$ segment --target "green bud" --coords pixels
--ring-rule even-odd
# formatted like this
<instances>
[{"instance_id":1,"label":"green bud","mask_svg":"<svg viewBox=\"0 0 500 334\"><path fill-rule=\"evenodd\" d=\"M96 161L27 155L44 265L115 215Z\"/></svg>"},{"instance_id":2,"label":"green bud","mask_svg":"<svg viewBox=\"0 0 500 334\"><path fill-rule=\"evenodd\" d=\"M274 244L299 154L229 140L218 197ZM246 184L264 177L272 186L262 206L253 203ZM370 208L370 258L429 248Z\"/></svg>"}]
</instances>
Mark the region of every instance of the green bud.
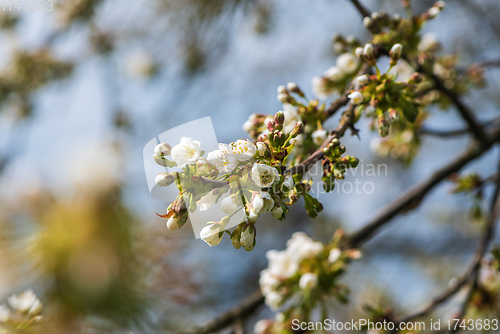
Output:
<instances>
[{"instance_id":1,"label":"green bud","mask_svg":"<svg viewBox=\"0 0 500 334\"><path fill-rule=\"evenodd\" d=\"M302 133L303 129L303 123L301 122L297 122L294 128L290 134L290 137L293 138L297 137L298 135Z\"/></svg>"}]
</instances>

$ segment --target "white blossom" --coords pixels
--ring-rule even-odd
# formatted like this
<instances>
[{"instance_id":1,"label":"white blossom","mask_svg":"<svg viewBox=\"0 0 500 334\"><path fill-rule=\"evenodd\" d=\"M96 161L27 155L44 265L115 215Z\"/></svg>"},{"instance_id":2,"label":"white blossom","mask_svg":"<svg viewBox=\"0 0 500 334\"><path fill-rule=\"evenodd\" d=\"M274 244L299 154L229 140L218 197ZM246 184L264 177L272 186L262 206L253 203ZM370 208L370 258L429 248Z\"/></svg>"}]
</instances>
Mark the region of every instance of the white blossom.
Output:
<instances>
[{"instance_id":1,"label":"white blossom","mask_svg":"<svg viewBox=\"0 0 500 334\"><path fill-rule=\"evenodd\" d=\"M314 131L311 136L312 136L313 142L317 145L321 145L326 139L328 134L326 130L322 129L317 129L319 130Z\"/></svg>"},{"instance_id":2,"label":"white blossom","mask_svg":"<svg viewBox=\"0 0 500 334\"><path fill-rule=\"evenodd\" d=\"M225 198L221 201L221 210L225 213L229 215L232 214L238 210L238 204L234 196L230 196Z\"/></svg>"},{"instance_id":3,"label":"white blossom","mask_svg":"<svg viewBox=\"0 0 500 334\"><path fill-rule=\"evenodd\" d=\"M269 269L265 269L261 271L259 280L259 284L264 295L274 290L280 285L281 281L278 277L273 274Z\"/></svg>"},{"instance_id":4,"label":"white blossom","mask_svg":"<svg viewBox=\"0 0 500 334\"><path fill-rule=\"evenodd\" d=\"M345 76L344 72L339 68L336 65L335 67L331 67L324 73L324 77L325 77L334 82L339 82L343 80Z\"/></svg>"},{"instance_id":5,"label":"white blossom","mask_svg":"<svg viewBox=\"0 0 500 334\"><path fill-rule=\"evenodd\" d=\"M256 147L251 141L244 139L240 139L230 145L232 150L231 153L235 155L236 159L240 161L245 161L250 159L254 157L256 153L257 148Z\"/></svg>"},{"instance_id":6,"label":"white blossom","mask_svg":"<svg viewBox=\"0 0 500 334\"><path fill-rule=\"evenodd\" d=\"M363 96L359 91L355 91L348 95L348 97L353 105L357 105L361 104L363 101Z\"/></svg>"},{"instance_id":7,"label":"white blossom","mask_svg":"<svg viewBox=\"0 0 500 334\"><path fill-rule=\"evenodd\" d=\"M269 263L268 267L270 272L274 275L281 278L288 278L294 275L298 271L299 267L299 263L298 258L288 251L283 251L270 250L266 254Z\"/></svg>"},{"instance_id":8,"label":"white blossom","mask_svg":"<svg viewBox=\"0 0 500 334\"><path fill-rule=\"evenodd\" d=\"M205 195L206 196L201 197L197 204L200 211L205 211L211 208L215 202L217 198L217 195L214 194L212 190Z\"/></svg>"},{"instance_id":9,"label":"white blossom","mask_svg":"<svg viewBox=\"0 0 500 334\"><path fill-rule=\"evenodd\" d=\"M176 218L172 217L168 219L166 225L169 230L172 231L179 229L180 225L179 227L178 220Z\"/></svg>"},{"instance_id":10,"label":"white blossom","mask_svg":"<svg viewBox=\"0 0 500 334\"><path fill-rule=\"evenodd\" d=\"M357 68L359 64L359 62L355 55L354 55L350 53L344 53L338 57L336 63L338 68L345 73L350 74L354 72Z\"/></svg>"},{"instance_id":11,"label":"white blossom","mask_svg":"<svg viewBox=\"0 0 500 334\"><path fill-rule=\"evenodd\" d=\"M256 147L257 145L257 151L258 151L260 156L264 156L267 150L267 147L265 143L261 142L257 142Z\"/></svg>"},{"instance_id":12,"label":"white blossom","mask_svg":"<svg viewBox=\"0 0 500 334\"><path fill-rule=\"evenodd\" d=\"M39 299L36 299L31 307L28 312L30 316L36 316L40 315L43 309L43 306Z\"/></svg>"},{"instance_id":13,"label":"white blossom","mask_svg":"<svg viewBox=\"0 0 500 334\"><path fill-rule=\"evenodd\" d=\"M340 257L341 255L341 253L340 249L336 248L330 250L328 260L332 263L336 262Z\"/></svg>"},{"instance_id":14,"label":"white blossom","mask_svg":"<svg viewBox=\"0 0 500 334\"><path fill-rule=\"evenodd\" d=\"M33 306L37 299L37 298L33 291L32 290L28 290L18 295L12 295L12 296L8 298L8 302L11 307L15 310L21 312L26 312Z\"/></svg>"},{"instance_id":15,"label":"white blossom","mask_svg":"<svg viewBox=\"0 0 500 334\"><path fill-rule=\"evenodd\" d=\"M324 247L322 243L313 240L302 232L297 232L292 235L291 239L287 243L287 249L299 259L302 259L317 256L323 251Z\"/></svg>"},{"instance_id":16,"label":"white blossom","mask_svg":"<svg viewBox=\"0 0 500 334\"><path fill-rule=\"evenodd\" d=\"M279 172L273 167L263 164L254 163L252 167L252 179L259 187L264 188L270 187L274 182L279 180L280 178Z\"/></svg>"},{"instance_id":17,"label":"white blossom","mask_svg":"<svg viewBox=\"0 0 500 334\"><path fill-rule=\"evenodd\" d=\"M277 219L281 219L283 214L283 210L280 206L276 206L272 211L272 213L273 217Z\"/></svg>"},{"instance_id":18,"label":"white blossom","mask_svg":"<svg viewBox=\"0 0 500 334\"><path fill-rule=\"evenodd\" d=\"M317 286L318 282L318 278L316 274L312 273L304 273L301 277L299 281L299 285L301 289L305 290L309 290L314 288Z\"/></svg>"},{"instance_id":19,"label":"white blossom","mask_svg":"<svg viewBox=\"0 0 500 334\"><path fill-rule=\"evenodd\" d=\"M10 318L10 309L5 305L0 305L0 322L5 322L9 320Z\"/></svg>"},{"instance_id":20,"label":"white blossom","mask_svg":"<svg viewBox=\"0 0 500 334\"><path fill-rule=\"evenodd\" d=\"M176 162L179 167L182 167L187 164L196 162L200 156L201 150L201 142L193 140L189 137L182 137L180 143L173 147L171 151L171 158Z\"/></svg>"},{"instance_id":21,"label":"white blossom","mask_svg":"<svg viewBox=\"0 0 500 334\"><path fill-rule=\"evenodd\" d=\"M274 291L272 291L265 296L265 303L273 310L274 310L278 309L279 305L281 302L283 298L280 294Z\"/></svg>"},{"instance_id":22,"label":"white blossom","mask_svg":"<svg viewBox=\"0 0 500 334\"><path fill-rule=\"evenodd\" d=\"M232 153L232 149L229 145L225 144L219 143L219 149L208 153L207 159L211 164L215 165L219 172L224 173L230 172L235 169L238 163L235 155Z\"/></svg>"}]
</instances>

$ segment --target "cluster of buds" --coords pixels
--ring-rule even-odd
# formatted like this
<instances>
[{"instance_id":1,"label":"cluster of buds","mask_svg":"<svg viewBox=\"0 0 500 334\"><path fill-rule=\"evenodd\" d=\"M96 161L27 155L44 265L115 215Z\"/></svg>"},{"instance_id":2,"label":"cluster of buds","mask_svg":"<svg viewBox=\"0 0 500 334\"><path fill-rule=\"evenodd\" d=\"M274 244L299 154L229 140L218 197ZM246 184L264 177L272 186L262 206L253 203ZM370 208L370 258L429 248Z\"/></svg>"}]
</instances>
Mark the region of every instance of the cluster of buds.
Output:
<instances>
[{"instance_id":1,"label":"cluster of buds","mask_svg":"<svg viewBox=\"0 0 500 334\"><path fill-rule=\"evenodd\" d=\"M177 199L168 206L166 214L158 216L167 219L167 227L171 230L177 230L187 222L189 213L208 210L216 203L220 203L220 208L226 215L218 222L209 222L207 226L201 230L200 237L211 246L219 244L225 233L230 234L232 243L236 249L242 247L248 251L253 250L256 242L256 230L255 223L261 213L268 211L278 220L283 220L289 209L285 202L295 188L295 183L291 175L280 175L283 170L282 161L290 151L290 140L297 137L302 129L302 123L298 122L289 134L283 133L285 121L284 112L278 112L274 118L268 125L269 135L263 136L262 140L255 144L248 140L241 140L228 144L219 144L219 149L209 152L206 159L202 156L206 153L201 150L201 143L185 136L173 148L164 142L155 147L153 158L161 166L165 166L164 160L183 169L172 173L160 173L156 178L157 186L167 186L174 183L179 191ZM239 211L244 212L244 218L232 233L225 230L229 222ZM173 160L167 160L168 155Z\"/></svg>"},{"instance_id":2,"label":"cluster of buds","mask_svg":"<svg viewBox=\"0 0 500 334\"><path fill-rule=\"evenodd\" d=\"M345 146L341 145L339 141L336 137L327 147L323 149L323 151L325 158L322 163L323 169L323 176L322 176L324 191L329 192L333 190L335 185L335 180L344 179L345 177L345 173L348 168L356 168L359 163L359 159L349 156L341 157L345 152Z\"/></svg>"},{"instance_id":3,"label":"cluster of buds","mask_svg":"<svg viewBox=\"0 0 500 334\"><path fill-rule=\"evenodd\" d=\"M13 333L23 332L31 330L33 326L40 324L44 318L41 315L43 308L42 304L35 294L30 289L18 295L13 295L8 298L8 305L0 305L0 332Z\"/></svg>"},{"instance_id":4,"label":"cluster of buds","mask_svg":"<svg viewBox=\"0 0 500 334\"><path fill-rule=\"evenodd\" d=\"M278 322L283 322L293 317L306 321L320 299L325 295L333 295L340 301L345 302L349 291L346 287L338 283L338 277L345 271L347 263L351 258L360 258L361 254L358 250L341 251L337 246L342 234L340 230L334 237L331 243L325 245L319 241L315 241L302 232L295 232L287 243L287 248L282 251L271 250L266 253L269 263L268 267L261 272L259 281L266 304L274 310L283 309L277 317Z\"/></svg>"},{"instance_id":5,"label":"cluster of buds","mask_svg":"<svg viewBox=\"0 0 500 334\"><path fill-rule=\"evenodd\" d=\"M383 11L375 12L368 16L363 19L363 25L369 30L373 33L376 33L380 31L385 28L395 29L399 28L399 26L402 20L401 16L397 14L391 17L389 14Z\"/></svg>"},{"instance_id":6,"label":"cluster of buds","mask_svg":"<svg viewBox=\"0 0 500 334\"><path fill-rule=\"evenodd\" d=\"M354 36L352 35L345 37L341 35L337 34L333 36L333 49L335 53L339 54L346 53L360 45L360 41Z\"/></svg>"}]
</instances>

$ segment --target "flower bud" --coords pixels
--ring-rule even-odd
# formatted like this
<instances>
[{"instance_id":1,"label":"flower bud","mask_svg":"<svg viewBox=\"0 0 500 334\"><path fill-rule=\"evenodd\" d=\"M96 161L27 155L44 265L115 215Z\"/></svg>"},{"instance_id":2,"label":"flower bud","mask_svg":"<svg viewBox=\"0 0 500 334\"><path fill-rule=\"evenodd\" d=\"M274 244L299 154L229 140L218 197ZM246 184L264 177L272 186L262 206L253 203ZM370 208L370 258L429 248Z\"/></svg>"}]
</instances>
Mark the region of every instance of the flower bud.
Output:
<instances>
[{"instance_id":1,"label":"flower bud","mask_svg":"<svg viewBox=\"0 0 500 334\"><path fill-rule=\"evenodd\" d=\"M219 229L221 229L218 222L209 222L210 225L208 225L202 229L200 233L200 237L210 246L214 246L219 244L223 238L224 232Z\"/></svg>"},{"instance_id":2,"label":"flower bud","mask_svg":"<svg viewBox=\"0 0 500 334\"><path fill-rule=\"evenodd\" d=\"M177 230L180 227L176 218L172 217L170 218L169 218L166 224L167 228L171 231Z\"/></svg>"},{"instance_id":3,"label":"flower bud","mask_svg":"<svg viewBox=\"0 0 500 334\"><path fill-rule=\"evenodd\" d=\"M294 128L290 134L290 137L293 138L297 137L298 135L302 133L303 127L303 123L301 122L297 122Z\"/></svg>"},{"instance_id":4,"label":"flower bud","mask_svg":"<svg viewBox=\"0 0 500 334\"><path fill-rule=\"evenodd\" d=\"M306 96L304 94L297 84L293 82L289 82L287 85L287 89L292 92L297 94L302 97Z\"/></svg>"},{"instance_id":5,"label":"flower bud","mask_svg":"<svg viewBox=\"0 0 500 334\"><path fill-rule=\"evenodd\" d=\"M363 20L363 25L369 30L373 32L374 28L375 28L375 24L374 20L370 17L365 17Z\"/></svg>"},{"instance_id":6,"label":"flower bud","mask_svg":"<svg viewBox=\"0 0 500 334\"><path fill-rule=\"evenodd\" d=\"M371 62L373 62L375 59L374 52L374 48L372 44L368 43L369 44L366 44L363 50L363 54L366 59Z\"/></svg>"},{"instance_id":7,"label":"flower bud","mask_svg":"<svg viewBox=\"0 0 500 334\"><path fill-rule=\"evenodd\" d=\"M156 184L161 187L163 187L168 186L174 182L176 178L174 174L168 173L159 173L155 179Z\"/></svg>"},{"instance_id":8,"label":"flower bud","mask_svg":"<svg viewBox=\"0 0 500 334\"><path fill-rule=\"evenodd\" d=\"M281 127L282 128L285 118L283 111L278 111L275 116L274 121L276 125Z\"/></svg>"},{"instance_id":9,"label":"flower bud","mask_svg":"<svg viewBox=\"0 0 500 334\"><path fill-rule=\"evenodd\" d=\"M393 29L397 29L400 25L402 21L402 17L398 14L394 14L391 21L391 28Z\"/></svg>"},{"instance_id":10,"label":"flower bud","mask_svg":"<svg viewBox=\"0 0 500 334\"><path fill-rule=\"evenodd\" d=\"M365 73L364 75L358 76L356 80L359 85L362 86L363 86L369 83L369 78Z\"/></svg>"},{"instance_id":11,"label":"flower bud","mask_svg":"<svg viewBox=\"0 0 500 334\"><path fill-rule=\"evenodd\" d=\"M292 103L294 100L290 95L281 93L282 94L278 94L278 101L280 101L282 103Z\"/></svg>"},{"instance_id":12,"label":"flower bud","mask_svg":"<svg viewBox=\"0 0 500 334\"><path fill-rule=\"evenodd\" d=\"M401 58L402 54L403 46L399 43L397 43L393 45L389 53L391 58L394 62L396 62Z\"/></svg>"},{"instance_id":13,"label":"flower bud","mask_svg":"<svg viewBox=\"0 0 500 334\"><path fill-rule=\"evenodd\" d=\"M442 10L438 7L434 6L430 8L427 13L428 19L433 19L438 16L441 11Z\"/></svg>"},{"instance_id":14,"label":"flower bud","mask_svg":"<svg viewBox=\"0 0 500 334\"><path fill-rule=\"evenodd\" d=\"M282 185L284 191L286 192L292 190L294 187L294 181L292 176L291 175L287 175Z\"/></svg>"},{"instance_id":15,"label":"flower bud","mask_svg":"<svg viewBox=\"0 0 500 334\"><path fill-rule=\"evenodd\" d=\"M244 227L241 233L240 242L246 251L252 251L254 247L255 241L255 226L248 224L248 225Z\"/></svg>"},{"instance_id":16,"label":"flower bud","mask_svg":"<svg viewBox=\"0 0 500 334\"><path fill-rule=\"evenodd\" d=\"M438 1L432 6L439 8L441 10L443 10L445 7L445 2L443 1Z\"/></svg>"},{"instance_id":17,"label":"flower bud","mask_svg":"<svg viewBox=\"0 0 500 334\"><path fill-rule=\"evenodd\" d=\"M381 137L385 137L389 134L390 126L389 122L382 116L381 115L378 119L379 131L379 133Z\"/></svg>"},{"instance_id":18,"label":"flower bud","mask_svg":"<svg viewBox=\"0 0 500 334\"><path fill-rule=\"evenodd\" d=\"M166 156L170 155L171 151L171 147L170 145L165 143L160 143L162 144L157 145L154 150L154 153L162 156Z\"/></svg>"},{"instance_id":19,"label":"flower bud","mask_svg":"<svg viewBox=\"0 0 500 334\"><path fill-rule=\"evenodd\" d=\"M272 215L275 216L273 217L280 220L282 218L283 214L283 209L281 207L277 206L276 205L272 211Z\"/></svg>"},{"instance_id":20,"label":"flower bud","mask_svg":"<svg viewBox=\"0 0 500 334\"><path fill-rule=\"evenodd\" d=\"M285 86L284 85L280 85L279 87L278 85L277 92L279 94L284 94L288 95L288 92Z\"/></svg>"},{"instance_id":21,"label":"flower bud","mask_svg":"<svg viewBox=\"0 0 500 334\"><path fill-rule=\"evenodd\" d=\"M362 47L357 47L355 50L355 54L358 59L361 59L363 56L364 52Z\"/></svg>"},{"instance_id":22,"label":"flower bud","mask_svg":"<svg viewBox=\"0 0 500 334\"><path fill-rule=\"evenodd\" d=\"M265 155L268 150L266 144L263 142L256 142L257 150L260 156L265 156Z\"/></svg>"},{"instance_id":23,"label":"flower bud","mask_svg":"<svg viewBox=\"0 0 500 334\"><path fill-rule=\"evenodd\" d=\"M238 210L238 204L235 198L235 195L231 195L231 196L224 198L221 202L221 210L225 213L229 215L232 214Z\"/></svg>"},{"instance_id":24,"label":"flower bud","mask_svg":"<svg viewBox=\"0 0 500 334\"><path fill-rule=\"evenodd\" d=\"M241 248L240 237L240 228L238 227L233 233L231 237L231 242L234 248L237 249Z\"/></svg>"},{"instance_id":25,"label":"flower bud","mask_svg":"<svg viewBox=\"0 0 500 334\"><path fill-rule=\"evenodd\" d=\"M359 91L355 91L348 95L348 97L353 105L358 105L362 103L363 101L363 96Z\"/></svg>"}]
</instances>

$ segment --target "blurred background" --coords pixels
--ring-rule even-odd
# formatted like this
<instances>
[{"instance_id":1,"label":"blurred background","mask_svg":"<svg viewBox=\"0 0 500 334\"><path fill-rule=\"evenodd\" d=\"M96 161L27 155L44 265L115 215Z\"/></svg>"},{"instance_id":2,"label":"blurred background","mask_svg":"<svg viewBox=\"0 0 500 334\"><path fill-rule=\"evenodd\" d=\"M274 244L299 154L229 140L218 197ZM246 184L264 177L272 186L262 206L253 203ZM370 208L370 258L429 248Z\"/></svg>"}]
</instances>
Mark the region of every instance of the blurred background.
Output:
<instances>
[{"instance_id":1,"label":"blurred background","mask_svg":"<svg viewBox=\"0 0 500 334\"><path fill-rule=\"evenodd\" d=\"M377 134L370 132L367 120L360 123L360 139L348 136L342 143L364 164L387 164L387 174L372 176L358 172L350 181L372 182L375 190L371 194L336 191L319 197L326 208L319 218L311 221L300 204L281 222L265 216L259 222L258 244L253 252L236 251L227 240L212 248L194 237L188 224L181 231L170 232L156 213L164 213L167 205L150 197L145 177L142 155L143 146L158 134L189 121L210 116L220 143L248 137L241 127L251 113L273 114L282 108L276 97L276 87L293 80L311 97L311 79L335 64L332 34L354 35L363 42L369 38L354 7L346 0L285 1L281 0L157 0L151 1L75 0L54 2L54 11L22 11L0 8L0 305L12 294L32 288L44 305L44 331L52 333L151 333L175 332L205 321L238 303L258 287L259 272L268 265L264 253L270 249L282 249L293 232L301 230L320 240L327 242L338 227L352 232L364 225L377 210L465 149L469 138L423 138L421 149L409 167L391 158L378 158L369 148ZM361 316L364 303L394 305L402 314L422 304L446 287L451 278L461 273L477 244L482 224L470 220L471 197L451 194L452 185L448 182L435 189L419 209L398 218L363 249L363 258L352 265L344 280L352 288L351 303L342 307L332 300L330 317L347 320ZM500 58L500 4L493 0L457 0L448 2L444 12L424 28L437 34L444 54L457 53L460 65ZM464 97L483 121L498 115L500 72L495 67L485 70L487 86ZM428 127L445 130L465 127L455 111L429 110ZM487 176L495 172L498 151L493 150L466 168ZM404 14L399 0L365 0L370 9ZM258 319L273 315L264 307L245 323L249 330ZM434 1L420 0L413 4L415 14L427 10ZM338 120L336 116L327 123L332 129ZM487 199L492 189L484 191Z\"/></svg>"}]
</instances>

